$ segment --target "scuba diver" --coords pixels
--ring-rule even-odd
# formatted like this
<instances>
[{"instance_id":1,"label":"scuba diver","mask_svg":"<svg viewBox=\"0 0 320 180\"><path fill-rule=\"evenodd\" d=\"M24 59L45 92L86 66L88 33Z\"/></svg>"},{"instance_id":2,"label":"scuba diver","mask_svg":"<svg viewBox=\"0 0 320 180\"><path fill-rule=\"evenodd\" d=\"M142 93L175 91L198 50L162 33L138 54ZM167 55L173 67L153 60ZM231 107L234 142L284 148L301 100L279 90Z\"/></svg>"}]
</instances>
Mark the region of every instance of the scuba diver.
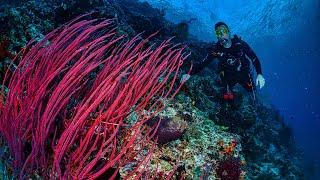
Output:
<instances>
[{"instance_id":1,"label":"scuba diver","mask_svg":"<svg viewBox=\"0 0 320 180\"><path fill-rule=\"evenodd\" d=\"M263 76L260 62L258 58L254 52L245 41L241 40L236 34L232 38L230 34L229 27L223 22L219 22L215 24L215 32L218 42L212 46L207 57L203 61L193 64L193 68L191 72L191 75L199 72L214 59L218 58L218 70L220 78L224 93L223 97L225 101L232 101L234 98L234 94L232 88L238 83L248 91L253 93L253 96L256 88L253 83L253 78L251 68L251 63L252 63L257 73L256 84L261 89L265 84L265 80ZM186 81L190 78L190 74L184 74L181 79L181 82Z\"/></svg>"}]
</instances>

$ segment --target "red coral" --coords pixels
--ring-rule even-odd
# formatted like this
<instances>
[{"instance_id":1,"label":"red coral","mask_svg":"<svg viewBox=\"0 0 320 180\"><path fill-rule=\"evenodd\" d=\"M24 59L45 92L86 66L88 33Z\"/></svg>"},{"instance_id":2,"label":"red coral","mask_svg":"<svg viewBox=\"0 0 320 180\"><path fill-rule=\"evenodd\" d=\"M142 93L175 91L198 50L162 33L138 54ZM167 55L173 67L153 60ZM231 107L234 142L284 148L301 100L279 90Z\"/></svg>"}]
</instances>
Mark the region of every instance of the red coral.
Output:
<instances>
[{"instance_id":1,"label":"red coral","mask_svg":"<svg viewBox=\"0 0 320 180\"><path fill-rule=\"evenodd\" d=\"M10 57L8 58L13 59L14 57L14 55L10 52L9 52L7 48L8 48L10 42L8 38L4 37L2 41L0 43L0 60L2 60L7 57Z\"/></svg>"},{"instance_id":2,"label":"red coral","mask_svg":"<svg viewBox=\"0 0 320 180\"><path fill-rule=\"evenodd\" d=\"M221 180L238 180L240 179L242 170L241 169L241 163L239 159L233 158L229 158L223 161L218 162L218 165L216 169L216 172L219 178L221 178Z\"/></svg>"},{"instance_id":3,"label":"red coral","mask_svg":"<svg viewBox=\"0 0 320 180\"><path fill-rule=\"evenodd\" d=\"M159 99L172 98L181 86L173 90L179 68L186 57L183 53L183 48L172 47L169 40L164 42L158 48L145 46L148 40L139 40L139 35L124 43L123 36L117 38L112 20L83 20L86 16L74 20L46 35L42 41L33 46L29 44L23 51L19 53L22 57L16 71L13 74L8 86L10 90L5 99L5 104L0 104L0 131L8 143L13 156L16 168L20 169L22 179L26 173L36 170L44 176L52 178L83 179L97 178L105 172L118 166L125 154L143 130L143 123L162 108ZM122 122L133 110L138 114L139 121L129 128ZM124 140L119 141L120 128L131 132ZM150 154L139 164L145 168ZM147 133L141 140L148 144L150 138ZM31 151L26 151L26 144L31 144Z\"/></svg>"},{"instance_id":4,"label":"red coral","mask_svg":"<svg viewBox=\"0 0 320 180\"><path fill-rule=\"evenodd\" d=\"M235 150L237 145L237 142L234 138L229 144L225 144L223 140L218 141L217 144L218 144L220 149L222 150L220 151L222 154L231 155L233 154Z\"/></svg>"}]
</instances>

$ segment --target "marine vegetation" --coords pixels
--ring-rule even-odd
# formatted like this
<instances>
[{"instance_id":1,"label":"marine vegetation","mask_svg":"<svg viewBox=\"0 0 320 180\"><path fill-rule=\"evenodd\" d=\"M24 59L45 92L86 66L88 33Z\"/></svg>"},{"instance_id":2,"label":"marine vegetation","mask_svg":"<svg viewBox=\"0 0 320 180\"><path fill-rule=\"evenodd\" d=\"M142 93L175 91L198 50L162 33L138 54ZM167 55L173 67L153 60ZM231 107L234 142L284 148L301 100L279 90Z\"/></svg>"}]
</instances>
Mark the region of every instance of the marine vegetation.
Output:
<instances>
[{"instance_id":1,"label":"marine vegetation","mask_svg":"<svg viewBox=\"0 0 320 180\"><path fill-rule=\"evenodd\" d=\"M133 144L138 140L143 143L140 149L142 157L130 175L143 173L155 145L150 139L153 135L142 124L162 109L164 100L173 98L179 87L174 87L178 71L187 55L183 53L183 47L172 46L169 40L162 42L160 46L145 46L149 39L141 39L138 35L127 41L123 40L125 36L117 36L115 27L112 20L103 20L97 19L87 20L85 16L81 16L54 30L44 37L40 42L35 44L31 41L16 57L14 61L18 59L20 63L10 79L4 78L4 84L8 84L9 91L0 107L0 131L9 146L14 162L14 170L20 173L20 178L30 177L35 171L44 177L53 178L96 178L108 170L126 163L125 155ZM131 125L124 124L124 120L131 112L135 112L139 119Z\"/></svg>"}]
</instances>

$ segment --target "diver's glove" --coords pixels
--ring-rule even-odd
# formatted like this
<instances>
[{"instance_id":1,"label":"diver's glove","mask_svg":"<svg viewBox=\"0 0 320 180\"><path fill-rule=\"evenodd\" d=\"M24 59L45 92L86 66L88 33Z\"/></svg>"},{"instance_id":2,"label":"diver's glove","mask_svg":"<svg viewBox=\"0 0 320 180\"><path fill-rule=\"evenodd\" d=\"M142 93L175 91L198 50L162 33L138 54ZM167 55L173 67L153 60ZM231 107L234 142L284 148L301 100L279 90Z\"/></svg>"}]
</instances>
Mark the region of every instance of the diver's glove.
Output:
<instances>
[{"instance_id":1,"label":"diver's glove","mask_svg":"<svg viewBox=\"0 0 320 180\"><path fill-rule=\"evenodd\" d=\"M189 74L185 74L181 77L180 82L180 83L185 82L191 77Z\"/></svg>"},{"instance_id":2,"label":"diver's glove","mask_svg":"<svg viewBox=\"0 0 320 180\"><path fill-rule=\"evenodd\" d=\"M256 86L259 86L260 89L264 87L265 83L265 80L263 76L261 75L263 74L258 74L256 80Z\"/></svg>"}]
</instances>

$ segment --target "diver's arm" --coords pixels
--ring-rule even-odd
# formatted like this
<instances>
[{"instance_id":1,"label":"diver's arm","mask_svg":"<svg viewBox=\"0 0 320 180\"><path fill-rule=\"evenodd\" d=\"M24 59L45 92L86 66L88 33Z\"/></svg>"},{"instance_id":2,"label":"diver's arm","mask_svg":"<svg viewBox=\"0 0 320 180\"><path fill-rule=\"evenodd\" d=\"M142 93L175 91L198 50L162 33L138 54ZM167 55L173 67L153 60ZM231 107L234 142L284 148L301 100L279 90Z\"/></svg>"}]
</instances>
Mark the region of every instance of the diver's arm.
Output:
<instances>
[{"instance_id":1,"label":"diver's arm","mask_svg":"<svg viewBox=\"0 0 320 180\"><path fill-rule=\"evenodd\" d=\"M257 73L256 83L256 87L257 86L261 89L265 84L265 80L262 74L261 64L258 58L254 52L247 43L241 40L241 42L243 45L245 50L245 54L250 58L254 66Z\"/></svg>"},{"instance_id":2,"label":"diver's arm","mask_svg":"<svg viewBox=\"0 0 320 180\"><path fill-rule=\"evenodd\" d=\"M240 40L242 45L243 45L245 52L245 53L251 60L254 66L257 73L258 74L262 74L262 70L260 61L252 49L245 41L241 40Z\"/></svg>"},{"instance_id":3,"label":"diver's arm","mask_svg":"<svg viewBox=\"0 0 320 180\"><path fill-rule=\"evenodd\" d=\"M191 62L192 64L192 69L190 73L191 74L184 74L181 79L180 82L187 81L191 76L192 75L196 74L200 72L215 59L221 55L222 54L218 52L216 46L214 45L213 47L209 49L209 52L203 60L195 62L196 61L193 61L189 62L191 66Z\"/></svg>"},{"instance_id":4,"label":"diver's arm","mask_svg":"<svg viewBox=\"0 0 320 180\"><path fill-rule=\"evenodd\" d=\"M209 50L209 52L204 59L198 62L194 62L193 65L192 72L191 70L191 75L192 75L196 74L200 72L214 60L220 56L221 54L218 50L216 46L217 45L213 45Z\"/></svg>"},{"instance_id":5,"label":"diver's arm","mask_svg":"<svg viewBox=\"0 0 320 180\"><path fill-rule=\"evenodd\" d=\"M192 75L194 75L200 72L213 60L209 58L208 59L208 54L203 60L199 62L200 61L196 62L189 62L192 63L192 69L190 73L191 74L183 74L180 80L180 83L187 81L191 76Z\"/></svg>"},{"instance_id":6,"label":"diver's arm","mask_svg":"<svg viewBox=\"0 0 320 180\"><path fill-rule=\"evenodd\" d=\"M197 62L193 62L193 67L191 72L190 75L198 74L200 72L213 60L209 58L208 55L205 57L206 58L202 60Z\"/></svg>"}]
</instances>

